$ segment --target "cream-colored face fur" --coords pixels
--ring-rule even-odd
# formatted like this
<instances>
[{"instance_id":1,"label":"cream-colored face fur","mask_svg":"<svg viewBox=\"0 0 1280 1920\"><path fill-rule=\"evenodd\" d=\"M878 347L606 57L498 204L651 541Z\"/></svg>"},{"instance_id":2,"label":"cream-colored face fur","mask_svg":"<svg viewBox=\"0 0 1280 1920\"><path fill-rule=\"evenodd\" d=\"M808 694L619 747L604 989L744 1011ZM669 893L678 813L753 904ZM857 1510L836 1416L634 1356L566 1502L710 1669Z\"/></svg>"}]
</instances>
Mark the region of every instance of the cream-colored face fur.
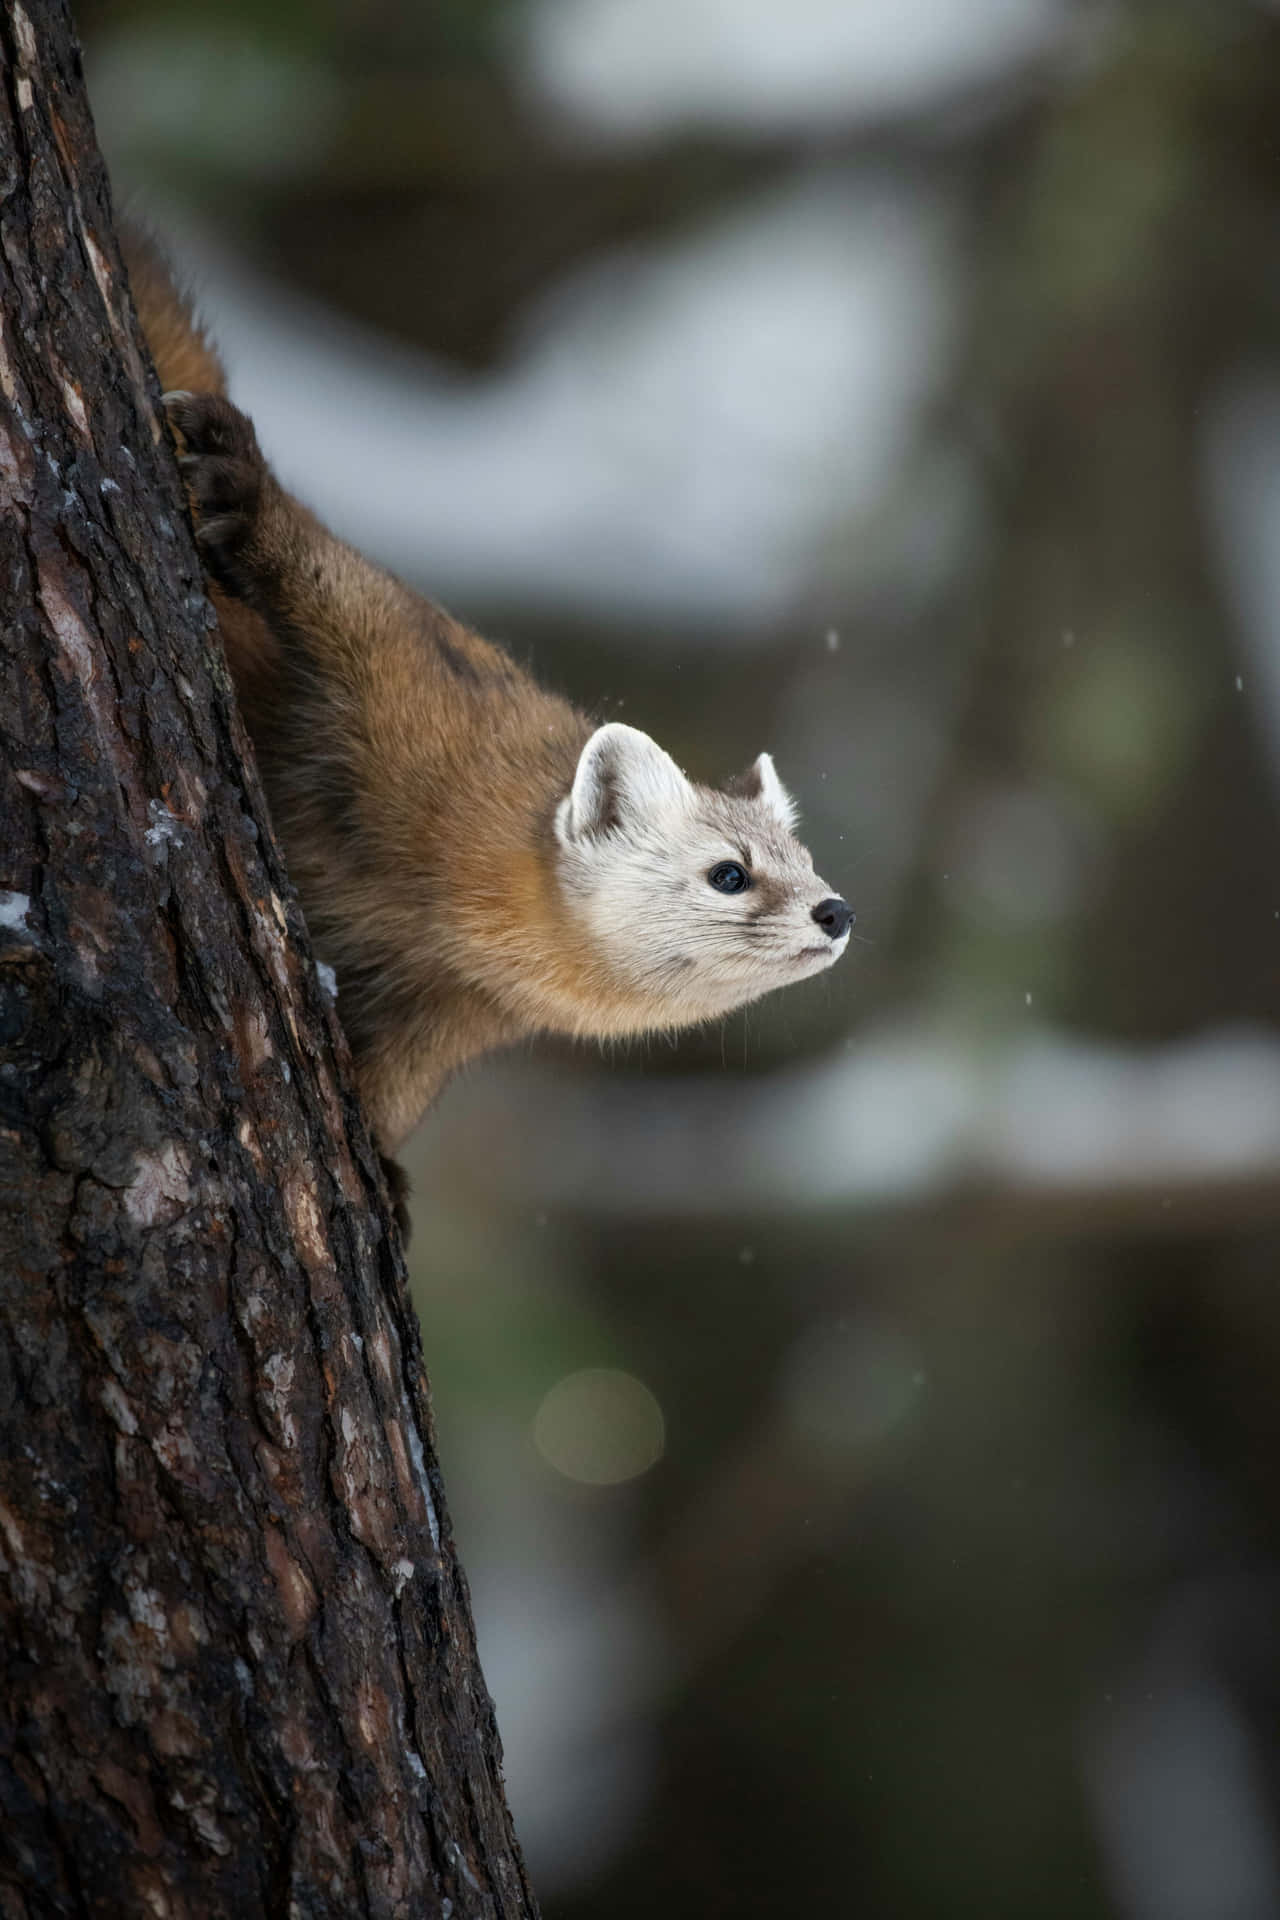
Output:
<instances>
[{"instance_id":1,"label":"cream-colored face fur","mask_svg":"<svg viewBox=\"0 0 1280 1920\"><path fill-rule=\"evenodd\" d=\"M617 722L597 729L580 756L571 794L560 804L556 819L561 883L571 911L588 927L594 950L603 957L620 988L652 1009L645 1023L656 1027L688 1024L727 1012L781 986L827 970L849 944L847 925L834 940L813 917L814 908L834 900L833 889L816 875L810 855L792 832L796 808L764 753L732 793L694 785L648 735ZM708 877L727 862L745 871L749 884L736 894L717 890Z\"/></svg>"}]
</instances>

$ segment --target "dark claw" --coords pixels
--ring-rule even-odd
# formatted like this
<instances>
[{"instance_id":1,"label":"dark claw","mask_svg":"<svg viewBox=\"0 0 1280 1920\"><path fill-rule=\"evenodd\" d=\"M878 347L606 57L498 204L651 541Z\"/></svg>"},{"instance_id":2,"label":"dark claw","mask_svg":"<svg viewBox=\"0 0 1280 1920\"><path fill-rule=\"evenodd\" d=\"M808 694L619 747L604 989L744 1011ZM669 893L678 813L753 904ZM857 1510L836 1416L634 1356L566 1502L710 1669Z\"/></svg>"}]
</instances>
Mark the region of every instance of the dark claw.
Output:
<instances>
[{"instance_id":1,"label":"dark claw","mask_svg":"<svg viewBox=\"0 0 1280 1920\"><path fill-rule=\"evenodd\" d=\"M248 529L244 516L236 515L201 522L196 531L197 544L203 549L226 549L242 541Z\"/></svg>"}]
</instances>

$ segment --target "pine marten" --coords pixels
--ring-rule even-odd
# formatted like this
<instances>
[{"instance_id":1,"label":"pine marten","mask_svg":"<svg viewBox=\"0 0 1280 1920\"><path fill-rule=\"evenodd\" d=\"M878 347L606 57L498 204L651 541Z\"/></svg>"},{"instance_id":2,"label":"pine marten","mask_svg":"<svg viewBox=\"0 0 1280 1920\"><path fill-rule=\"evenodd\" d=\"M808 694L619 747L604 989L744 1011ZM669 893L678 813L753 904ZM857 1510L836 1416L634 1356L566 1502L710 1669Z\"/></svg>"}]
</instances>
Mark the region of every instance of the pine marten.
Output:
<instances>
[{"instance_id":1,"label":"pine marten","mask_svg":"<svg viewBox=\"0 0 1280 1920\"><path fill-rule=\"evenodd\" d=\"M649 735L622 723L597 724L538 685L509 656L340 542L278 483L260 452L251 421L226 398L224 369L156 249L135 232L123 236L140 321L158 368L226 652L271 809L319 958L332 967L363 1100L383 1157L393 1154L454 1070L481 1053L541 1030L599 1039L680 1029L722 1015L780 986L825 970L846 951L853 913L823 880L794 833L795 807L766 752L724 791L693 783ZM387 1163L402 1222L404 1175Z\"/></svg>"}]
</instances>

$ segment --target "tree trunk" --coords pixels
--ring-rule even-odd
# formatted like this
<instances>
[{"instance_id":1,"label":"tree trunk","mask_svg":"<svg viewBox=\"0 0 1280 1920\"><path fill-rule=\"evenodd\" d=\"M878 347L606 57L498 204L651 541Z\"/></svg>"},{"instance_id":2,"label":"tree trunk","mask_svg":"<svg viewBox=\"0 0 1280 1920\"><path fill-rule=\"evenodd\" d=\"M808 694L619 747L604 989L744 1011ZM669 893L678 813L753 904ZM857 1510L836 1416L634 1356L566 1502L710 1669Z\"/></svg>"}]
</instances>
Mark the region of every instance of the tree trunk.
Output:
<instances>
[{"instance_id":1,"label":"tree trunk","mask_svg":"<svg viewBox=\"0 0 1280 1920\"><path fill-rule=\"evenodd\" d=\"M0 0L0 781L0 1878L0 1915L222 1917L534 1915L502 1794L499 1746L440 1488L419 1345L377 1163L353 1098L346 1049L313 962L240 729L122 270L66 4Z\"/></svg>"}]
</instances>

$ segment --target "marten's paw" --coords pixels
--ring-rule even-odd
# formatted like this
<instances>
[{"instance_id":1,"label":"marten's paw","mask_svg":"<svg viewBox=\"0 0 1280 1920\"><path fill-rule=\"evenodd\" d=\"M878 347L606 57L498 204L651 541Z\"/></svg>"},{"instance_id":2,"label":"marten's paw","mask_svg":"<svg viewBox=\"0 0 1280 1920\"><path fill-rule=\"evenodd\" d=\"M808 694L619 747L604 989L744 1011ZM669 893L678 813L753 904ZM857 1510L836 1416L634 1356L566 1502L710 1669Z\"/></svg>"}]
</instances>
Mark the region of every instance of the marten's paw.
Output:
<instances>
[{"instance_id":1,"label":"marten's paw","mask_svg":"<svg viewBox=\"0 0 1280 1920\"><path fill-rule=\"evenodd\" d=\"M246 415L221 396L175 391L163 395L167 416L184 449L178 459L196 523L196 537L203 559L218 582L239 597L249 597L252 583L252 544L268 473L252 424Z\"/></svg>"}]
</instances>

